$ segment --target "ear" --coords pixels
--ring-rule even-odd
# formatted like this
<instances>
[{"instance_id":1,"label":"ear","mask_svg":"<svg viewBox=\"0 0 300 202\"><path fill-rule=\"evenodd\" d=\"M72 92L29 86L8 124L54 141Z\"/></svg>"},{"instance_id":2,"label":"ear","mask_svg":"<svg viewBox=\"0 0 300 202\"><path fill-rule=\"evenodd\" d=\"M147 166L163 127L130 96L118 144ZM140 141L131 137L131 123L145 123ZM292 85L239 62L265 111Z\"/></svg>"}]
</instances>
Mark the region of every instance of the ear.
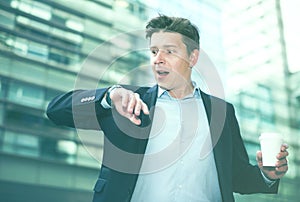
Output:
<instances>
[{"instance_id":1,"label":"ear","mask_svg":"<svg viewBox=\"0 0 300 202\"><path fill-rule=\"evenodd\" d=\"M197 63L199 56L200 51L198 49L194 49L191 53L189 59L190 67L196 66L194 65Z\"/></svg>"}]
</instances>

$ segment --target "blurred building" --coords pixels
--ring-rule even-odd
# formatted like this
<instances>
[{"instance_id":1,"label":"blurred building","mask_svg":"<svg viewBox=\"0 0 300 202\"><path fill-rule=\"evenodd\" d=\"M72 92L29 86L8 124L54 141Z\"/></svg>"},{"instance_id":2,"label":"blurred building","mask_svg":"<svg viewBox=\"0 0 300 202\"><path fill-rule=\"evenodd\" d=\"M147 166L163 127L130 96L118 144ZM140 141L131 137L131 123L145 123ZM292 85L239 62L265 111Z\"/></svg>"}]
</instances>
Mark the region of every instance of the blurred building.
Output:
<instances>
[{"instance_id":1,"label":"blurred building","mask_svg":"<svg viewBox=\"0 0 300 202\"><path fill-rule=\"evenodd\" d=\"M1 200L8 202L17 201L29 202L36 201L50 202L57 201L91 201L93 186L97 178L100 165L102 140L101 132L88 131L89 134L64 127L59 127L50 122L45 115L45 110L50 100L57 95L75 88L93 88L120 82L125 83L151 84L151 76L147 77L149 71L147 45L143 30L146 22L152 14L157 16L158 11L155 7L159 1L150 2L114 0L83 0L79 1L67 0L62 1L58 0L49 1L45 0L0 0L0 156L0 190ZM218 14L215 6L209 3L195 1L197 7L201 6L203 12L208 9ZM209 36L209 30L206 37L217 47L221 40L214 40L218 35ZM212 14L209 23L211 28L220 27ZM180 1L174 1L175 9L179 9Z\"/></svg>"},{"instance_id":2,"label":"blurred building","mask_svg":"<svg viewBox=\"0 0 300 202\"><path fill-rule=\"evenodd\" d=\"M300 93L299 89L300 75L295 71L291 72L289 68L284 37L283 23L279 1L252 1L244 4L236 3L223 13L224 1L194 0L185 3L181 1L121 0L51 0L0 0L0 199L7 202L24 201L22 202L43 201L83 202L91 201L93 186L97 178L101 160L102 132L88 131L79 131L54 125L45 117L45 110L50 100L57 95L75 88L94 88L120 82L147 85L153 82L149 71L147 45L143 31L146 21L160 12L169 15L183 16L192 20L200 28L202 49L209 55L216 65L220 75L229 74L229 82L225 85L228 90L228 98L235 104L248 150L252 161L259 146L257 139L260 132L264 130L277 130L283 133L291 147L290 168L289 175L282 180L279 196L256 195L254 200L267 201L271 199L275 201L290 201L299 197L297 190L300 172L297 168L300 159L295 155L298 151L300 118L299 120ZM237 201L249 200L248 196L237 196ZM222 27L223 22L227 27L223 40ZM229 59L225 61L224 53Z\"/></svg>"},{"instance_id":3,"label":"blurred building","mask_svg":"<svg viewBox=\"0 0 300 202\"><path fill-rule=\"evenodd\" d=\"M55 126L45 117L45 110L49 102L54 96L78 87L88 88L115 83L123 79L130 83L130 79L138 79L140 73L130 78L123 75L148 60L144 52L127 52L132 49L131 44L135 45L141 37L132 31L143 27L147 14L141 4L119 1L58 1L0 0L0 156L0 189L1 201L26 201L30 202L35 201L51 202L56 201L91 201L93 185L98 176L99 164L97 160L101 160L101 140L100 135L96 142L91 135L84 139L84 146L76 131L68 128ZM98 47L102 49L95 58L91 53ZM102 73L100 78L96 78L94 71ZM81 69L85 61L89 68ZM121 33L127 33L119 37L111 38ZM99 158L90 154L92 150Z\"/></svg>"},{"instance_id":4,"label":"blurred building","mask_svg":"<svg viewBox=\"0 0 300 202\"><path fill-rule=\"evenodd\" d=\"M294 1L264 0L244 1L230 0L224 13L224 43L226 48L227 70L230 77L227 82L229 98L235 105L243 136L246 142L246 146L252 162L255 163L255 158L256 152L259 148L258 138L261 132L271 131L282 133L285 140L290 146L289 166L289 170L287 174L282 180L278 195L241 196L237 195L237 201L297 201L299 194L297 190L300 175L299 168L299 158L297 154L299 150L300 137L299 132L300 127L299 116L299 100L297 101L299 93L299 65L295 66L295 60L300 61L293 56L295 48L291 46L287 46L287 42L291 42L290 33L295 31L291 29L291 21L295 21L296 16L289 17L285 14L292 11L292 6L296 9L299 4Z\"/></svg>"}]
</instances>

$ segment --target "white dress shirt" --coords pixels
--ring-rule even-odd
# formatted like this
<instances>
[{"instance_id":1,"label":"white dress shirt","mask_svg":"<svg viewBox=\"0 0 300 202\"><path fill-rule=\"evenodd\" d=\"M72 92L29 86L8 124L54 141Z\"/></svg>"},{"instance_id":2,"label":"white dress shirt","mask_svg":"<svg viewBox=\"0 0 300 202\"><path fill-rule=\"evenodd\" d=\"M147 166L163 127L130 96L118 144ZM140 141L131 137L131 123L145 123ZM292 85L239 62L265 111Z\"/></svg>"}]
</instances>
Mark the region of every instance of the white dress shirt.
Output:
<instances>
[{"instance_id":1,"label":"white dress shirt","mask_svg":"<svg viewBox=\"0 0 300 202\"><path fill-rule=\"evenodd\" d=\"M215 163L214 156L210 140L210 134L208 122L202 99L201 98L199 89L195 88L193 93L183 99L175 99L170 96L167 91L160 89L158 95L149 141L145 153L144 159L131 202L218 202L222 200Z\"/></svg>"}]
</instances>

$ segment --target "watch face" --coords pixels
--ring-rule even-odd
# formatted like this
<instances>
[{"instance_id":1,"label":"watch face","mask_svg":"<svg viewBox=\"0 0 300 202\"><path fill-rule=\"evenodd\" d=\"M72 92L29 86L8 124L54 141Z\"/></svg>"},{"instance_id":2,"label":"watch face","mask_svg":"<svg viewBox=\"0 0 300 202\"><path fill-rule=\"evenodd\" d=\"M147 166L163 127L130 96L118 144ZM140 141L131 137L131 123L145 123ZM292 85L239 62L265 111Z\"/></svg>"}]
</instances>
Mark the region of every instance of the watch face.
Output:
<instances>
[{"instance_id":1,"label":"watch face","mask_svg":"<svg viewBox=\"0 0 300 202\"><path fill-rule=\"evenodd\" d=\"M119 85L113 85L113 86L109 88L108 93L109 93L116 88L121 88L121 86Z\"/></svg>"}]
</instances>

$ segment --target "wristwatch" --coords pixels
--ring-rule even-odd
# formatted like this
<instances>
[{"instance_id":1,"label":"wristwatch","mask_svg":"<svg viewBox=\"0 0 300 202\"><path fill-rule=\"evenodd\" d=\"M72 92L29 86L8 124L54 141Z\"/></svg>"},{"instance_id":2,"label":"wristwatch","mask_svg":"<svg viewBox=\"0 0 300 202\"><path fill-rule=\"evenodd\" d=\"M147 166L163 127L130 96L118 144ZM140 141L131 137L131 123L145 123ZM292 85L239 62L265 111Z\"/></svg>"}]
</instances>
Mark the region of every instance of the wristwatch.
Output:
<instances>
[{"instance_id":1,"label":"wristwatch","mask_svg":"<svg viewBox=\"0 0 300 202\"><path fill-rule=\"evenodd\" d=\"M106 101L110 107L111 105L112 107L112 102L110 97L110 93L115 89L118 88L122 88L122 86L118 85L114 85L112 86L107 90L106 95Z\"/></svg>"}]
</instances>

